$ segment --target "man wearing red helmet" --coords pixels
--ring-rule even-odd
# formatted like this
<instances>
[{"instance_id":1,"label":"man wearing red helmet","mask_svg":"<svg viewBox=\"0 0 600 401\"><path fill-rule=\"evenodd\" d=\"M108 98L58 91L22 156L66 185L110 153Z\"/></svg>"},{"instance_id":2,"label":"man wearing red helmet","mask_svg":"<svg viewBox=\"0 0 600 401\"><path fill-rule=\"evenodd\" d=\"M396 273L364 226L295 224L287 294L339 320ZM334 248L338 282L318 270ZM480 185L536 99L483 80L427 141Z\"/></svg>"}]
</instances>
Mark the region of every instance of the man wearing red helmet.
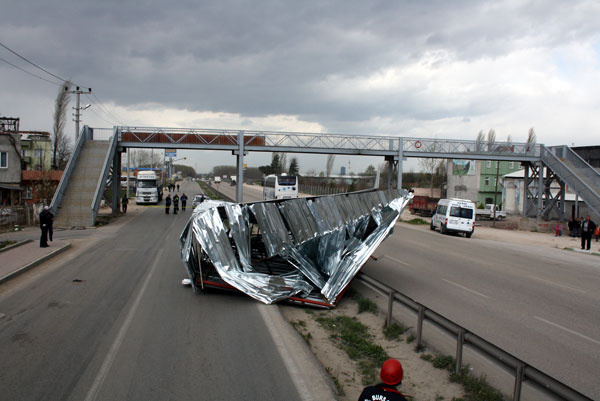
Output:
<instances>
[{"instance_id":1,"label":"man wearing red helmet","mask_svg":"<svg viewBox=\"0 0 600 401\"><path fill-rule=\"evenodd\" d=\"M395 359L388 359L383 364L380 373L381 383L374 386L369 386L364 389L359 398L359 401L407 401L405 397L395 388L400 385L403 378L403 369L401 363Z\"/></svg>"}]
</instances>

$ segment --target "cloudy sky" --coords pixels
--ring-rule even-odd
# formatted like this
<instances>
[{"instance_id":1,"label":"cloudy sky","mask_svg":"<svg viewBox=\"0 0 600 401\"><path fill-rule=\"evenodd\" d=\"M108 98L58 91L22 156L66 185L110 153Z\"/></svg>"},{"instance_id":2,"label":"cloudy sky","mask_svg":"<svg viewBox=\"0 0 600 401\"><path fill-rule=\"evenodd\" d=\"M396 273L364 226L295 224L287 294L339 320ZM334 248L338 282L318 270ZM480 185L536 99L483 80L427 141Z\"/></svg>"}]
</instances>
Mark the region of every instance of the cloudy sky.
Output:
<instances>
[{"instance_id":1,"label":"cloudy sky","mask_svg":"<svg viewBox=\"0 0 600 401\"><path fill-rule=\"evenodd\" d=\"M83 123L97 128L118 125L241 129L473 139L480 130L495 129L499 141L510 135L515 142L525 142L528 129L534 126L539 142L549 144L597 145L600 141L600 3L596 1L316 1L141 1L22 0L3 3L0 42L53 74L92 89L96 97L82 95L82 104L93 104L83 115ZM56 79L26 63L6 49L0 47L0 116L20 117L22 130L51 130L54 101L59 87L19 70L7 62L56 83ZM234 158L224 152L179 153L188 157L187 163L205 172L215 164L234 164ZM343 164L355 172L363 171L367 164L384 162L365 158L337 158L336 170ZM301 170L325 168L325 155L301 158ZM249 165L266 164L269 154L250 154ZM69 123L66 132L74 136L74 123Z\"/></svg>"}]
</instances>

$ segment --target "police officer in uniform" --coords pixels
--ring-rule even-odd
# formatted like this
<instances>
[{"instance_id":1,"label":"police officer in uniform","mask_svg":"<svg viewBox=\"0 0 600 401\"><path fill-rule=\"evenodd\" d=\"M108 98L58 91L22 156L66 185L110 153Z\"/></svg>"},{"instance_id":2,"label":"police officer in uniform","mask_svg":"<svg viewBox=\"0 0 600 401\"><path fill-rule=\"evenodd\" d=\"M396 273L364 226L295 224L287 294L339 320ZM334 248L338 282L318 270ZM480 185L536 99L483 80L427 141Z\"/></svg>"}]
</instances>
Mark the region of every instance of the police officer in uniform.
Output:
<instances>
[{"instance_id":1,"label":"police officer in uniform","mask_svg":"<svg viewBox=\"0 0 600 401\"><path fill-rule=\"evenodd\" d=\"M369 386L364 389L359 398L359 401L373 401L377 400L396 401L407 401L405 397L395 388L400 385L403 378L403 369L401 363L395 359L388 359L383 364L380 373L381 383L374 386Z\"/></svg>"},{"instance_id":2,"label":"police officer in uniform","mask_svg":"<svg viewBox=\"0 0 600 401\"><path fill-rule=\"evenodd\" d=\"M173 198L173 214L177 214L179 209L179 199L180 199L178 195L176 193Z\"/></svg>"}]
</instances>

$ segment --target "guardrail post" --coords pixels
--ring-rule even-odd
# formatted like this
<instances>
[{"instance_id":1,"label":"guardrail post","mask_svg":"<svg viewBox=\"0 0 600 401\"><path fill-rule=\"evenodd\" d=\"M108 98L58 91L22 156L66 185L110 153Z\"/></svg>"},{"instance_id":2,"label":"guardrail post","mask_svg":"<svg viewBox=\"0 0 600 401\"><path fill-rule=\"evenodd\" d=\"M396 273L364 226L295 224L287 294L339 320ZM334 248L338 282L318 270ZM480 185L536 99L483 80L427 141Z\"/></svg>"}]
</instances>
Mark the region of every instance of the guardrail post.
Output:
<instances>
[{"instance_id":1,"label":"guardrail post","mask_svg":"<svg viewBox=\"0 0 600 401\"><path fill-rule=\"evenodd\" d=\"M513 401L520 401L521 391L524 372L524 365L522 364L518 364L516 370L515 378L515 382L513 396Z\"/></svg>"},{"instance_id":2,"label":"guardrail post","mask_svg":"<svg viewBox=\"0 0 600 401\"><path fill-rule=\"evenodd\" d=\"M394 295L395 291L394 290L390 290L388 296L388 304L387 313L386 324L386 328L389 328L392 322L393 303L394 299Z\"/></svg>"},{"instance_id":3,"label":"guardrail post","mask_svg":"<svg viewBox=\"0 0 600 401\"><path fill-rule=\"evenodd\" d=\"M423 324L425 307L423 305L419 305L418 308L418 313L417 334L417 347L421 347L422 345L422 338Z\"/></svg>"},{"instance_id":4,"label":"guardrail post","mask_svg":"<svg viewBox=\"0 0 600 401\"><path fill-rule=\"evenodd\" d=\"M465 331L462 328L458 330L457 337L456 361L455 373L458 375L460 372L462 365L463 348Z\"/></svg>"}]
</instances>

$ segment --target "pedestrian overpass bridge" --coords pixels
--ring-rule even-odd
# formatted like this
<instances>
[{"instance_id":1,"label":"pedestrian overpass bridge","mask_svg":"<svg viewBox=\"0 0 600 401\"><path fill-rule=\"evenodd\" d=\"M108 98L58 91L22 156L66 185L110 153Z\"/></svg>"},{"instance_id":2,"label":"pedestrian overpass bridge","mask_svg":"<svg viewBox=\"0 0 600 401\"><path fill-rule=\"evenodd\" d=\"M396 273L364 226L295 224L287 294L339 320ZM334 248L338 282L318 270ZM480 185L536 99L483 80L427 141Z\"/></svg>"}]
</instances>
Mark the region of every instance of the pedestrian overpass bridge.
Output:
<instances>
[{"instance_id":1,"label":"pedestrian overpass bridge","mask_svg":"<svg viewBox=\"0 0 600 401\"><path fill-rule=\"evenodd\" d=\"M525 165L525 179L524 216L535 216L539 219L548 217L554 209L563 220L565 213L565 190L567 184L600 218L600 174L567 146L547 147L541 144L498 142L492 143L466 140L370 135L356 135L238 130L198 129L117 126L109 129L84 126L75 145L74 150L51 204L58 226L93 226L108 182L112 189L112 202L113 212L118 212L119 179L110 179L112 171L121 172L121 153L129 148L164 149L190 149L224 151L231 151L237 158L237 179L236 200L242 202L242 189L244 156L249 152L272 152L379 156L388 162L388 188L402 186L402 165L405 158L429 158L516 161ZM558 194L554 194L549 190L554 181L558 182L561 188ZM392 182L393 175L397 181Z\"/></svg>"}]
</instances>

